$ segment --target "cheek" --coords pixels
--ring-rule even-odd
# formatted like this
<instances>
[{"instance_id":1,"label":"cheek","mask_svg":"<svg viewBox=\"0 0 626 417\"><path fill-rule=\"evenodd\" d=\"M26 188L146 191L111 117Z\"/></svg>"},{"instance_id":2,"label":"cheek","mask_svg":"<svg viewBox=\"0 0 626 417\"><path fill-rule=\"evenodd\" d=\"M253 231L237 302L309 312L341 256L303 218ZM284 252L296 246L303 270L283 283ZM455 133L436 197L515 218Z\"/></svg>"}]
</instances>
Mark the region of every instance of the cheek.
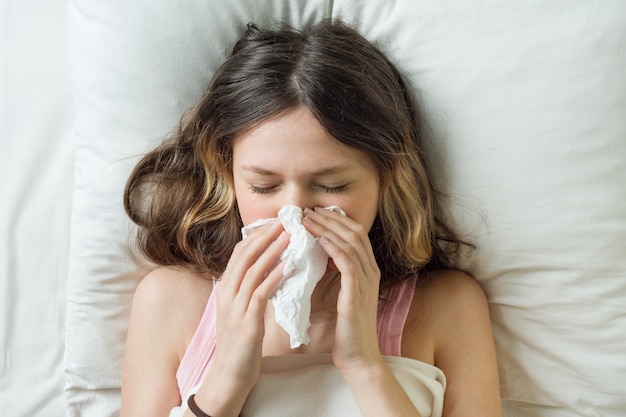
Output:
<instances>
[{"instance_id":1,"label":"cheek","mask_svg":"<svg viewBox=\"0 0 626 417\"><path fill-rule=\"evenodd\" d=\"M371 228L378 214L380 207L381 192L381 188L379 183L377 179L374 179L370 188L370 196L369 203L367 207L368 226L368 230Z\"/></svg>"},{"instance_id":2,"label":"cheek","mask_svg":"<svg viewBox=\"0 0 626 417\"><path fill-rule=\"evenodd\" d=\"M263 211L259 205L254 203L254 202L250 195L246 195L246 193L241 193L237 192L236 195L237 204L242 222L244 226L249 224L255 221L261 217Z\"/></svg>"},{"instance_id":3,"label":"cheek","mask_svg":"<svg viewBox=\"0 0 626 417\"><path fill-rule=\"evenodd\" d=\"M255 217L253 210L250 210L250 205L245 202L238 199L237 203L241 220L244 226L248 225L254 221L253 217Z\"/></svg>"},{"instance_id":4,"label":"cheek","mask_svg":"<svg viewBox=\"0 0 626 417\"><path fill-rule=\"evenodd\" d=\"M250 193L247 188L242 192L238 192L242 190L236 190L236 199L238 208L242 223L245 226L254 222L259 219L272 218L277 216L277 210L255 195Z\"/></svg>"},{"instance_id":5,"label":"cheek","mask_svg":"<svg viewBox=\"0 0 626 417\"><path fill-rule=\"evenodd\" d=\"M344 202L343 207L340 202L338 205L344 209L349 217L369 230L372 226L378 212L378 196L377 189L374 187L360 194L360 198Z\"/></svg>"},{"instance_id":6,"label":"cheek","mask_svg":"<svg viewBox=\"0 0 626 417\"><path fill-rule=\"evenodd\" d=\"M357 221L362 225L367 228L368 232L371 228L378 212L378 204L374 204L365 209L363 209L360 214L360 218Z\"/></svg>"},{"instance_id":7,"label":"cheek","mask_svg":"<svg viewBox=\"0 0 626 417\"><path fill-rule=\"evenodd\" d=\"M255 205L251 201L251 197L249 193L241 183L235 179L234 181L234 185L236 202L242 222L244 226L256 220L252 218L255 217Z\"/></svg>"}]
</instances>

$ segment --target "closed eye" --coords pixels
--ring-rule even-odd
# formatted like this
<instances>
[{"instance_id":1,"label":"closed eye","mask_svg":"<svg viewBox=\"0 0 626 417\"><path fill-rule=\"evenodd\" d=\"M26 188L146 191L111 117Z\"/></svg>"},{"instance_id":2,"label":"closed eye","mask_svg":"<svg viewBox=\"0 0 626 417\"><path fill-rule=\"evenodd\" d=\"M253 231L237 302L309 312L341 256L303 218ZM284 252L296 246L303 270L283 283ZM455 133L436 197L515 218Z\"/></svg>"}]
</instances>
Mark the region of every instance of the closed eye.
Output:
<instances>
[{"instance_id":1,"label":"closed eye","mask_svg":"<svg viewBox=\"0 0 626 417\"><path fill-rule=\"evenodd\" d=\"M265 187L261 187L253 185L250 185L249 189L254 193L257 194L266 194L270 193L276 189L276 186Z\"/></svg>"},{"instance_id":2,"label":"closed eye","mask_svg":"<svg viewBox=\"0 0 626 417\"><path fill-rule=\"evenodd\" d=\"M249 188L252 193L259 194L267 194L273 192L278 187L276 186L265 187L261 187L254 185L250 185ZM349 184L345 184L341 185L332 187L320 185L316 186L325 192L330 193L338 193L342 192L346 190Z\"/></svg>"},{"instance_id":3,"label":"closed eye","mask_svg":"<svg viewBox=\"0 0 626 417\"><path fill-rule=\"evenodd\" d=\"M319 187L326 192L331 193L339 193L345 191L346 187L347 189L348 184L343 184L343 185L332 187L325 186L321 185Z\"/></svg>"}]
</instances>

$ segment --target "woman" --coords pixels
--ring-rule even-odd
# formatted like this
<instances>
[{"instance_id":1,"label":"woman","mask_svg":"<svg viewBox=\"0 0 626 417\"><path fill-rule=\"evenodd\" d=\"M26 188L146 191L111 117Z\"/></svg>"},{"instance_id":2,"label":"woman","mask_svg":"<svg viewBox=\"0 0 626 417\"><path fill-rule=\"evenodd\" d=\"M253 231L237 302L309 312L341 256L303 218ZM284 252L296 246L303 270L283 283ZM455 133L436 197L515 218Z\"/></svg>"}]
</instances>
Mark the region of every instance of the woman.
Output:
<instances>
[{"instance_id":1,"label":"woman","mask_svg":"<svg viewBox=\"0 0 626 417\"><path fill-rule=\"evenodd\" d=\"M134 298L126 350L122 391L122 416L165 415L180 404L185 416L239 416L259 380L263 357L293 354L327 353L365 416L420 416L420 405L399 382L384 356L401 356L443 371L447 384L442 415L501 415L496 360L486 300L480 286L465 273L449 269L461 242L446 226L420 148L422 134L418 111L399 72L379 50L347 25L325 21L302 32L289 29L261 30L252 24L213 78L201 102L182 120L179 132L141 160L128 181L125 197L126 212L140 227L141 250L160 266L143 279ZM311 296L310 343L291 350L288 335L276 324L269 301L284 275L279 259L291 239L279 221L263 226L242 241L240 228L262 218L272 218L285 205L296 205L304 211L303 224L329 257L327 270ZM188 362L200 363L195 374L185 367ZM340 206L345 215L321 208L328 206Z\"/></svg>"}]
</instances>

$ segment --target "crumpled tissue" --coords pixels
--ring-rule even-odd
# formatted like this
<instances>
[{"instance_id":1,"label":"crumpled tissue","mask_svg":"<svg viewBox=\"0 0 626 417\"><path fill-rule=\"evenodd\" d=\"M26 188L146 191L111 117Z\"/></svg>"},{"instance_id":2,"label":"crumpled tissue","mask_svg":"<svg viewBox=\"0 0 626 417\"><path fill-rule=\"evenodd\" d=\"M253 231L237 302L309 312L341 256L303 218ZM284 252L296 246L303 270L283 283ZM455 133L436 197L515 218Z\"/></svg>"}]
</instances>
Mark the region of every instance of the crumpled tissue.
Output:
<instances>
[{"instance_id":1,"label":"crumpled tissue","mask_svg":"<svg viewBox=\"0 0 626 417\"><path fill-rule=\"evenodd\" d=\"M299 206L288 205L280 209L278 216L285 230L290 236L290 242L279 259L286 261L283 271L284 277L271 298L274 307L276 322L290 335L290 348L296 348L303 344L309 343L308 329L310 325L311 297L313 290L326 271L328 259L328 255L322 249L317 239L306 230L302 224L303 213ZM260 219L242 228L242 235L244 240L253 229L275 220L271 219ZM342 209L337 206L331 206L324 209L336 211L345 215Z\"/></svg>"}]
</instances>

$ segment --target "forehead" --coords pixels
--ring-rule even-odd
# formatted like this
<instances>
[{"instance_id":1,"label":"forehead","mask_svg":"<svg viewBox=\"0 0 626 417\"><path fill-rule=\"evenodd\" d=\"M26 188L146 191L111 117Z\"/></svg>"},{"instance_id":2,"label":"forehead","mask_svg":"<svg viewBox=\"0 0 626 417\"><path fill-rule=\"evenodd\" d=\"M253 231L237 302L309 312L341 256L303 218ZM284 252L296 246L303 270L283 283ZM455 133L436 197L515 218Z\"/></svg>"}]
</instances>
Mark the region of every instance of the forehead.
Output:
<instances>
[{"instance_id":1,"label":"forehead","mask_svg":"<svg viewBox=\"0 0 626 417\"><path fill-rule=\"evenodd\" d=\"M323 127L306 107L299 107L293 110L260 123L236 138L233 143L233 158L235 164L265 163L276 164L297 161L306 165L333 164L350 161L357 164L363 164L364 152L341 143L325 131Z\"/></svg>"}]
</instances>

